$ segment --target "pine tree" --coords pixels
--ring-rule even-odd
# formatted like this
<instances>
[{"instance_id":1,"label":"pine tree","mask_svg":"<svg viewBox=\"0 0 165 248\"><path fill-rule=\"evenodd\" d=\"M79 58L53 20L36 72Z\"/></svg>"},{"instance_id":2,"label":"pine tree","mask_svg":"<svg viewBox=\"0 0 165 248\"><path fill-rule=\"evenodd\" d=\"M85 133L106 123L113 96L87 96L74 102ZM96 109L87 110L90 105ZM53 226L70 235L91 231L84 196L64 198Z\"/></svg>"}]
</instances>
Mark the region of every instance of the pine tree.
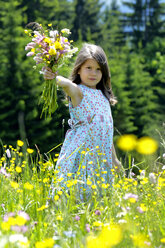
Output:
<instances>
[{"instance_id":1,"label":"pine tree","mask_svg":"<svg viewBox=\"0 0 165 248\"><path fill-rule=\"evenodd\" d=\"M16 10L18 5L16 1L1 1L1 6L3 6L3 10L1 13L1 39L0 43L1 47L1 58L3 59L3 63L0 74L1 79L0 84L0 118L1 120L0 124L1 136L0 136L3 141L11 141L15 137L19 135L18 117L18 113L21 106L20 101L20 86L23 82L21 76L21 69L20 67L22 59L21 48L22 44L19 38L23 32L21 25L22 20L21 17L21 10ZM15 129L15 132L10 131Z\"/></svg>"},{"instance_id":2,"label":"pine tree","mask_svg":"<svg viewBox=\"0 0 165 248\"><path fill-rule=\"evenodd\" d=\"M114 127L117 132L115 133L116 135L128 133L132 133L137 129L136 125L133 120L133 113L134 109L131 105L131 91L129 85L132 72L130 69L130 59L129 54L130 52L128 46L126 46L121 49L120 53L116 52L113 53L113 56L109 61L110 66L111 70L112 82L112 86L114 93L117 98L118 102L112 109L114 121Z\"/></svg>"},{"instance_id":3,"label":"pine tree","mask_svg":"<svg viewBox=\"0 0 165 248\"><path fill-rule=\"evenodd\" d=\"M156 112L157 106L156 102L158 97L154 94L154 90L152 86L153 79L149 73L145 70L145 65L143 65L143 57L140 53L138 54L133 53L131 56L131 65L133 73L131 74L130 87L132 93L131 100L131 105L134 109L133 113L134 117L134 124L137 128L136 132L137 136L142 136L146 135L153 136L154 132L157 127L156 118Z\"/></svg>"},{"instance_id":4,"label":"pine tree","mask_svg":"<svg viewBox=\"0 0 165 248\"><path fill-rule=\"evenodd\" d=\"M25 25L30 22L34 22L34 21L42 24L43 26L47 26L48 23L52 23L54 29L58 29L66 28L66 27L71 29L72 19L73 9L73 5L70 1L64 0L43 0L45 1L39 0L23 0L21 6L24 10L23 14L24 16L24 25Z\"/></svg>"},{"instance_id":5,"label":"pine tree","mask_svg":"<svg viewBox=\"0 0 165 248\"><path fill-rule=\"evenodd\" d=\"M164 70L165 64L165 44L164 39L160 38L155 38L153 42L147 45L143 53L144 53L144 57L145 61L146 69L150 74L153 79L152 84L152 88L153 86L154 93L157 97L156 101L157 107L155 112L156 116L155 120L157 124L158 127L157 127L159 131L164 128L163 125L164 121L165 105L165 74Z\"/></svg>"},{"instance_id":6,"label":"pine tree","mask_svg":"<svg viewBox=\"0 0 165 248\"><path fill-rule=\"evenodd\" d=\"M135 0L131 2L125 1L123 1L123 4L130 8L131 12L123 14L123 21L125 28L125 35L131 37L131 39L136 48L137 48L142 44L144 48L148 42L152 42L155 37L160 37L165 36L165 33L163 27L165 22L162 17L165 12L165 7L164 3L161 3L160 0Z\"/></svg>"},{"instance_id":7,"label":"pine tree","mask_svg":"<svg viewBox=\"0 0 165 248\"><path fill-rule=\"evenodd\" d=\"M3 143L8 144L15 145L17 139L21 139L31 146L37 145L42 152L46 152L56 145L62 142L63 136L60 130L62 126L61 124L64 117L62 114L67 116L68 112L67 109L61 99L61 93L59 93L59 110L49 119L40 118L41 114L41 105L39 105L39 100L43 86L43 76L33 69L34 62L32 58L26 57L25 52L25 45L28 41L24 34L22 26L22 10L16 1L10 0L8 1L1 1L3 8L0 19L1 25L1 37L0 44L1 46L0 53L3 63L0 72L0 131L0 137Z\"/></svg>"},{"instance_id":8,"label":"pine tree","mask_svg":"<svg viewBox=\"0 0 165 248\"><path fill-rule=\"evenodd\" d=\"M74 5L75 7L73 20L72 37L74 41L77 41L79 39L79 35L83 41L88 41L90 35L90 41L93 40L91 41L97 42L98 38L99 38L99 34L101 30L99 23L100 15L100 10L102 5L99 0L74 0Z\"/></svg>"},{"instance_id":9,"label":"pine tree","mask_svg":"<svg viewBox=\"0 0 165 248\"><path fill-rule=\"evenodd\" d=\"M103 49L107 52L106 53L112 54L114 50L119 51L120 47L121 47L125 44L123 31L121 19L121 13L117 4L115 0L113 0L110 5L111 6L106 6L105 10L103 12L102 22L103 22L102 26L102 30L100 38L100 45L105 48Z\"/></svg>"},{"instance_id":10,"label":"pine tree","mask_svg":"<svg viewBox=\"0 0 165 248\"><path fill-rule=\"evenodd\" d=\"M145 13L145 27L144 42L144 46L148 43L152 42L153 41L155 37L165 37L165 35L164 26L165 22L163 18L165 13L165 4L160 2L160 0L146 0L144 1Z\"/></svg>"}]
</instances>

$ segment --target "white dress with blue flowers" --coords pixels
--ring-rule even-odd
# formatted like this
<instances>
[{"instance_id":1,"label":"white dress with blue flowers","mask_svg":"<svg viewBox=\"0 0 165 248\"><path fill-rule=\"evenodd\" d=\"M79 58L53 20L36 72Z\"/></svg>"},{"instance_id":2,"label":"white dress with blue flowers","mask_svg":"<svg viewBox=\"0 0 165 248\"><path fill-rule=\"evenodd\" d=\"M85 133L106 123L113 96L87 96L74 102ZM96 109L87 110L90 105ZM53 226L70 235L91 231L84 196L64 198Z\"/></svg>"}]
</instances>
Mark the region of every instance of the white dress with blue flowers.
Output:
<instances>
[{"instance_id":1,"label":"white dress with blue flowers","mask_svg":"<svg viewBox=\"0 0 165 248\"><path fill-rule=\"evenodd\" d=\"M75 178L79 179L83 181L82 186L87 192L92 185L101 184L110 185L112 181L112 155L113 133L113 122L110 105L108 100L103 94L101 90L90 88L84 85L78 85L81 89L83 94L83 98L81 102L77 107L73 107L71 102L69 102L70 119L69 122L71 129L68 130L57 162L58 177L61 178L61 186L67 189L67 184L71 178ZM90 181L90 183L86 182Z\"/></svg>"}]
</instances>

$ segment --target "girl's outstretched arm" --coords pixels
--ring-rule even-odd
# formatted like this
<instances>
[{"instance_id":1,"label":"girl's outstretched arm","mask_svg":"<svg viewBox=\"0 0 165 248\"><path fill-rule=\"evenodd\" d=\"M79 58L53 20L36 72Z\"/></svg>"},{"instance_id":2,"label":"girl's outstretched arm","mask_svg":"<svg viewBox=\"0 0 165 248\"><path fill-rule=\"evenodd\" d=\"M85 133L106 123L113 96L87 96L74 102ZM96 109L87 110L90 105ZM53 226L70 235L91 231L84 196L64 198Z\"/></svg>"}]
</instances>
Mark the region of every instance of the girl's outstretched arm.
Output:
<instances>
[{"instance_id":1,"label":"girl's outstretched arm","mask_svg":"<svg viewBox=\"0 0 165 248\"><path fill-rule=\"evenodd\" d=\"M49 80L51 80L55 78L56 77L57 84L61 87L62 87L66 94L71 97L72 103L74 107L78 105L81 101L83 97L82 91L81 90L79 86L78 88L78 85L74 83L70 80L64 77L60 76L56 76L49 67L44 70L44 79Z\"/></svg>"}]
</instances>

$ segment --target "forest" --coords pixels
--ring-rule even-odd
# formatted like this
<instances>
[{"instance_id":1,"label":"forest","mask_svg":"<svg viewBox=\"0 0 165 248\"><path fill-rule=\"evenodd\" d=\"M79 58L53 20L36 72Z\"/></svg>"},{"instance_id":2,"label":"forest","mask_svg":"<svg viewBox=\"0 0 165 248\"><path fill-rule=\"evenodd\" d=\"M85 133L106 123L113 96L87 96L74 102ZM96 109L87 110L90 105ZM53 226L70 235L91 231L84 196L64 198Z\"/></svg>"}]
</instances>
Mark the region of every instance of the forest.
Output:
<instances>
[{"instance_id":1,"label":"forest","mask_svg":"<svg viewBox=\"0 0 165 248\"><path fill-rule=\"evenodd\" d=\"M69 116L67 99L61 89L58 90L58 108L52 116L46 119L41 116L41 106L39 101L43 88L44 77L32 68L35 64L33 59L26 56L25 46L29 41L24 32L27 24L31 22L38 22L47 28L48 24L52 24L53 29L69 28L71 31L70 39L74 41L74 45L80 49L84 42L93 43L101 46L106 52L111 73L111 81L113 91L119 103L112 107L112 111L114 122L114 142L121 134L134 134L139 137L148 136L158 139L160 134L164 132L165 102L165 22L164 16L165 12L165 1L155 0L137 0L123 1L120 6L113 0L108 5L107 1L89 0L0 0L1 11L0 14L0 58L1 62L0 73L0 140L2 145L15 145L17 140L21 140L31 147L37 146L41 153L47 152L58 145L62 143L67 129L69 128L68 123ZM60 69L59 74L66 77L70 75L76 55Z\"/></svg>"}]
</instances>

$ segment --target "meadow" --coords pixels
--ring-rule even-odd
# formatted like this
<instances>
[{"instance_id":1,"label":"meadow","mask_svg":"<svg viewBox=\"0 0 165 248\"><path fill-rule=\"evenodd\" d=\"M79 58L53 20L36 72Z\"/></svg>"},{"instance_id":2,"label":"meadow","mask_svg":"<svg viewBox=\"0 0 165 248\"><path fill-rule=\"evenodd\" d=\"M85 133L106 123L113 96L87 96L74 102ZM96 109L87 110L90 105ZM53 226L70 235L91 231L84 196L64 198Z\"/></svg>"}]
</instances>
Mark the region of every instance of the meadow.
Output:
<instances>
[{"instance_id":1,"label":"meadow","mask_svg":"<svg viewBox=\"0 0 165 248\"><path fill-rule=\"evenodd\" d=\"M0 248L95 248L109 248L113 247L118 248L161 248L165 247L165 155L163 152L157 159L154 155L157 148L152 139L137 141L134 136L125 136L117 145L128 155L127 164L124 165L126 173L118 173L113 168L114 180L113 185L106 184L98 171L98 180L96 185L90 179L86 181L91 190L91 197L86 200L81 200L78 196L78 189L77 185L82 184L79 180L68 175L67 186L70 192L68 193L58 187L58 172L55 167L56 162L59 154L54 149L49 153L43 155L36 149L27 148L21 140L18 140L15 147L5 145L1 146L0 171ZM135 164L130 151L135 148L136 144L136 153L141 154L141 159L146 162ZM51 186L52 178L54 179L54 186L55 192L52 200L49 193ZM134 168L139 168L139 175L133 174ZM165 148L165 143L162 139L159 145ZM102 192L100 197L99 190L100 188Z\"/></svg>"}]
</instances>

